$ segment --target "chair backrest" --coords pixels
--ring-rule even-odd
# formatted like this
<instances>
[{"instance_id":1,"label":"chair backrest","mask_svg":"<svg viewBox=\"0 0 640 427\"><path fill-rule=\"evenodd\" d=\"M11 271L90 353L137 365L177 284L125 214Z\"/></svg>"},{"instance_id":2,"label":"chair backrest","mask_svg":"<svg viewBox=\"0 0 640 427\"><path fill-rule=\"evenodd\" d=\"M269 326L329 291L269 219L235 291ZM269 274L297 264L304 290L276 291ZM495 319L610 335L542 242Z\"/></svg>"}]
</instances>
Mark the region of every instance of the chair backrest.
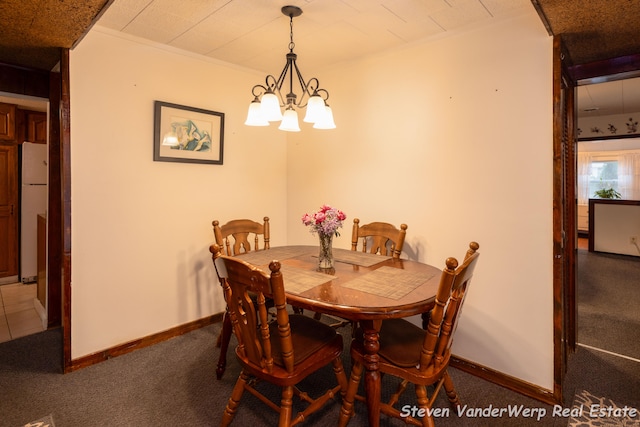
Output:
<instances>
[{"instance_id":1,"label":"chair backrest","mask_svg":"<svg viewBox=\"0 0 640 427\"><path fill-rule=\"evenodd\" d=\"M219 221L215 220L212 222L215 242L223 248L226 255L233 256L241 253L250 252L252 248L249 238L253 234L253 251L260 249L260 236L262 236L263 244L262 249L270 249L270 235L269 218L265 216L262 224L252 220L246 219L239 219L230 221L220 227Z\"/></svg>"},{"instance_id":2,"label":"chair backrest","mask_svg":"<svg viewBox=\"0 0 640 427\"><path fill-rule=\"evenodd\" d=\"M209 248L213 255L213 262L223 289L228 311L234 332L238 341L237 354L245 360L269 372L273 371L274 361L266 301L268 297L273 299L277 311L276 316L280 353L283 360L277 360L288 372L292 372L294 367L294 356L289 317L286 307L286 301L283 278L280 270L281 266L278 261L272 261L269 266L270 275L256 267L239 259L224 255L220 245L214 244Z\"/></svg>"},{"instance_id":3,"label":"chair backrest","mask_svg":"<svg viewBox=\"0 0 640 427\"><path fill-rule=\"evenodd\" d=\"M368 252L374 254L387 255L396 258L400 257L406 236L407 224L401 224L400 229L391 224L383 222L374 222L363 225L359 225L360 220L357 218L354 219L352 234L352 250L357 250L359 239L362 243L362 252Z\"/></svg>"},{"instance_id":4,"label":"chair backrest","mask_svg":"<svg viewBox=\"0 0 640 427\"><path fill-rule=\"evenodd\" d=\"M448 363L450 350L460 313L479 255L477 251L479 247L478 243L471 242L463 262L460 266L455 258L447 258L445 268L442 273L434 307L431 311L420 359L420 369L424 371L433 367L438 368L444 363Z\"/></svg>"}]
</instances>

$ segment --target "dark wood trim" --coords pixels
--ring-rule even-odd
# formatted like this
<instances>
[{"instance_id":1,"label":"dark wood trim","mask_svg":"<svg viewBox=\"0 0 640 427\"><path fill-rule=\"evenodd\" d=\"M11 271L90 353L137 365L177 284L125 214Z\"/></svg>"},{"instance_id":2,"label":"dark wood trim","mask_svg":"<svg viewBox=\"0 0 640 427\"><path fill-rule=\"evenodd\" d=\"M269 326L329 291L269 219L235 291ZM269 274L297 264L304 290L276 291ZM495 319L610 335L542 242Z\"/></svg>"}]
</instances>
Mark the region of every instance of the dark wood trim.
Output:
<instances>
[{"instance_id":1,"label":"dark wood trim","mask_svg":"<svg viewBox=\"0 0 640 427\"><path fill-rule=\"evenodd\" d=\"M48 302L47 311L48 328L59 327L62 323L62 284L60 272L62 271L62 219L60 160L61 156L60 131L60 117L61 75L57 72L50 72L49 115L49 162L48 197L48 229L47 259L49 268L49 273L47 277Z\"/></svg>"},{"instance_id":2,"label":"dark wood trim","mask_svg":"<svg viewBox=\"0 0 640 427\"><path fill-rule=\"evenodd\" d=\"M560 36L555 36L553 42L553 187L553 262L553 349L554 371L554 398L561 402L562 398L562 384L564 376L564 355L563 336L565 331L564 326L563 286L564 272L564 198L563 149L564 121L564 110L562 106L562 56L562 44Z\"/></svg>"},{"instance_id":3,"label":"dark wood trim","mask_svg":"<svg viewBox=\"0 0 640 427\"><path fill-rule=\"evenodd\" d=\"M592 199L589 199L588 205L589 207L588 213L589 219L588 218L589 223L588 238L588 251L593 253L594 249L594 230L593 232L594 216L595 218L593 206Z\"/></svg>"},{"instance_id":4,"label":"dark wood trim","mask_svg":"<svg viewBox=\"0 0 640 427\"><path fill-rule=\"evenodd\" d=\"M591 141L612 140L616 140L630 138L640 138L640 134L623 134L619 135L606 136L592 137L586 137L578 138L578 141Z\"/></svg>"},{"instance_id":5,"label":"dark wood trim","mask_svg":"<svg viewBox=\"0 0 640 427\"><path fill-rule=\"evenodd\" d=\"M133 351L148 347L203 327L222 321L224 312L175 327L171 329L127 342L96 353L72 360L70 364L66 367L65 372L70 372L96 364L118 356L124 355Z\"/></svg>"},{"instance_id":6,"label":"dark wood trim","mask_svg":"<svg viewBox=\"0 0 640 427\"><path fill-rule=\"evenodd\" d=\"M579 85L607 82L640 76L640 54L626 56L584 64L580 64L570 67L570 73L574 81L578 82Z\"/></svg>"},{"instance_id":7,"label":"dark wood trim","mask_svg":"<svg viewBox=\"0 0 640 427\"><path fill-rule=\"evenodd\" d=\"M568 369L568 356L576 351L577 329L577 307L575 303L577 299L577 275L576 271L578 242L577 241L577 153L578 149L577 140L577 121L578 111L575 86L575 82L571 79L567 63L563 61L563 77L565 86L563 89L566 94L565 115L565 134L564 138L565 150L565 168L564 175L565 195L564 200L571 200L575 201L564 205L565 219L564 229L566 234L564 251L565 257L564 267L565 271L563 299L565 330L563 336L566 351L564 355L564 369Z\"/></svg>"},{"instance_id":8,"label":"dark wood trim","mask_svg":"<svg viewBox=\"0 0 640 427\"><path fill-rule=\"evenodd\" d=\"M8 64L0 63L0 91L5 92L25 95L43 98L49 98L49 72L45 71L26 68Z\"/></svg>"},{"instance_id":9,"label":"dark wood trim","mask_svg":"<svg viewBox=\"0 0 640 427\"><path fill-rule=\"evenodd\" d=\"M62 298L63 355L63 363L64 371L68 372L72 365L71 356L71 197L70 120L70 76L69 49L61 49L60 71L61 75L60 92L60 123L60 185L62 209L61 214L61 257L62 261L61 270Z\"/></svg>"},{"instance_id":10,"label":"dark wood trim","mask_svg":"<svg viewBox=\"0 0 640 427\"><path fill-rule=\"evenodd\" d=\"M487 367L453 355L450 360L450 366L490 382L501 386L515 392L548 404L553 405L562 403L561 399L554 393L549 390L521 380L503 373L499 372Z\"/></svg>"}]
</instances>

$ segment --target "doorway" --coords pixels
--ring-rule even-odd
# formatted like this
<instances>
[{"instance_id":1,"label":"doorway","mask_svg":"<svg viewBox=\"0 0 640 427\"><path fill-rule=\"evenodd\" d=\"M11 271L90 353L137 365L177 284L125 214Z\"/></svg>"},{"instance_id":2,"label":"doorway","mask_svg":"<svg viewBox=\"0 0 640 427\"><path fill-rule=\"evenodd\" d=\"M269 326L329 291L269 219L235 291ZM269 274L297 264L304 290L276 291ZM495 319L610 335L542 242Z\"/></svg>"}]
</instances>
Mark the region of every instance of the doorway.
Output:
<instances>
[{"instance_id":1,"label":"doorway","mask_svg":"<svg viewBox=\"0 0 640 427\"><path fill-rule=\"evenodd\" d=\"M640 319L635 308L640 302L640 296L635 290L634 284L640 281L640 248L635 247L627 241L617 243L616 247L603 252L590 252L584 245L589 237L588 199L596 197L596 191L612 189L621 194L621 198L631 200L638 199L639 182L640 170L629 174L630 158L640 158L640 133L633 124L640 119L640 77L600 82L589 82L577 87L578 127L581 131L578 136L578 163L577 170L578 250L576 266L579 281L576 287L577 327L577 345L624 358L640 359L640 354L631 343L637 342L638 335L634 326ZM614 314L610 315L612 307L616 307Z\"/></svg>"},{"instance_id":2,"label":"doorway","mask_svg":"<svg viewBox=\"0 0 640 427\"><path fill-rule=\"evenodd\" d=\"M2 169L7 176L3 176L3 181L11 183L11 201L12 221L2 221L2 236L12 236L10 244L3 245L3 263L11 261L0 280L0 341L6 341L45 330L48 324L47 313L47 255L46 220L48 198L48 121L49 99L2 92L0 96L0 103L12 107L15 128L13 140L2 146L3 150L14 154L7 157Z\"/></svg>"}]
</instances>

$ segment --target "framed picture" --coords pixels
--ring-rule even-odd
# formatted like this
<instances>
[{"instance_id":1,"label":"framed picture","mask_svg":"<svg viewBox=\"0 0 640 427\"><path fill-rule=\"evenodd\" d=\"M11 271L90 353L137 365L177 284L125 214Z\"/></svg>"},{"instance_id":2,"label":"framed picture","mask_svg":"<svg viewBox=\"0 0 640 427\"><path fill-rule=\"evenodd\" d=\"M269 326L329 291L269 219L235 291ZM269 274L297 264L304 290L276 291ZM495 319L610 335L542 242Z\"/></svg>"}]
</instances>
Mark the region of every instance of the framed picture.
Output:
<instances>
[{"instance_id":1,"label":"framed picture","mask_svg":"<svg viewBox=\"0 0 640 427\"><path fill-rule=\"evenodd\" d=\"M154 161L214 164L223 165L224 113L158 101L155 101L154 109Z\"/></svg>"}]
</instances>

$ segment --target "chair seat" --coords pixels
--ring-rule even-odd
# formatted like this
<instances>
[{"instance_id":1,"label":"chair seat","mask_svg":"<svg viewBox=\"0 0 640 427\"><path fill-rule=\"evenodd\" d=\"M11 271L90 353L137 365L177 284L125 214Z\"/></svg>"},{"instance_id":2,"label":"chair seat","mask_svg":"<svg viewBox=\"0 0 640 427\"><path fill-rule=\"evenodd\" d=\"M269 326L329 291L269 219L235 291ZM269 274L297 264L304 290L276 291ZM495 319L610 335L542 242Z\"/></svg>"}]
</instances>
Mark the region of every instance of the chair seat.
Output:
<instances>
[{"instance_id":1,"label":"chair seat","mask_svg":"<svg viewBox=\"0 0 640 427\"><path fill-rule=\"evenodd\" d=\"M419 359L426 333L423 329L404 319L388 319L382 322L379 338L380 348L378 354L388 361L398 366L405 367L416 367L419 363Z\"/></svg>"},{"instance_id":2,"label":"chair seat","mask_svg":"<svg viewBox=\"0 0 640 427\"><path fill-rule=\"evenodd\" d=\"M236 355L240 364L247 372L256 377L266 379L270 382L279 386L295 385L312 372L319 366L323 366L330 363L341 355L343 351L343 338L332 327L307 316L293 314L289 316L291 331L291 340L293 348L294 364L294 372L288 372L284 365L283 354L278 336L278 329L277 322L273 322L269 325L270 331L271 352L273 359L273 370L269 373L264 367L255 365L242 357L238 352L238 347L236 347Z\"/></svg>"},{"instance_id":3,"label":"chair seat","mask_svg":"<svg viewBox=\"0 0 640 427\"><path fill-rule=\"evenodd\" d=\"M337 334L335 330L330 326L303 315L290 315L289 319L292 332L292 338L294 358L294 365L298 365L335 339ZM272 346L272 352L274 363L280 366L284 366L280 344L280 340L276 339L278 335L278 327L277 322L270 323L270 331Z\"/></svg>"}]
</instances>

